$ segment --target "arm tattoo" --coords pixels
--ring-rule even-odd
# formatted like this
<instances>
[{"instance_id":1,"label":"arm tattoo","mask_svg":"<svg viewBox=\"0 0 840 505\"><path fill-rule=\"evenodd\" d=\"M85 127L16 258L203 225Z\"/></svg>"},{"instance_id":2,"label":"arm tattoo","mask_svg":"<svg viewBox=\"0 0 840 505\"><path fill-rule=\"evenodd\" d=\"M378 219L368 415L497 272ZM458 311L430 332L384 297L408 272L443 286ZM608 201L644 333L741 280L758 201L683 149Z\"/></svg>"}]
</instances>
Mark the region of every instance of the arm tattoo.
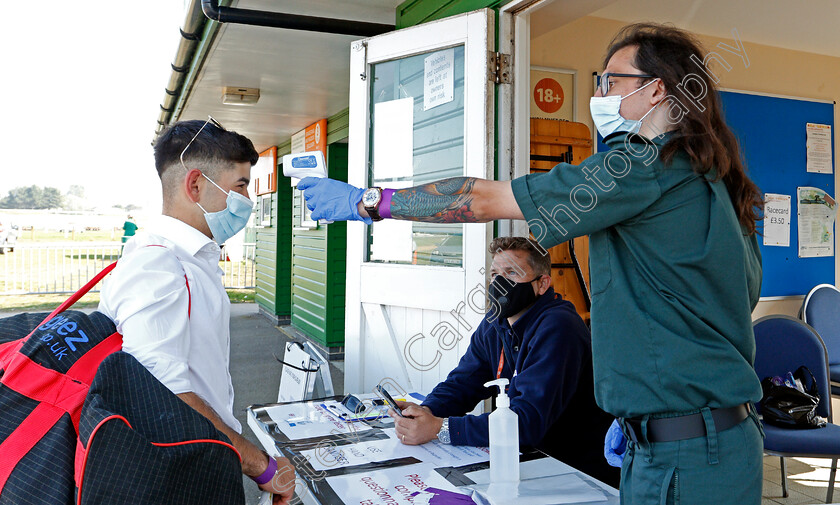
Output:
<instances>
[{"instance_id":1,"label":"arm tattoo","mask_svg":"<svg viewBox=\"0 0 840 505\"><path fill-rule=\"evenodd\" d=\"M472 210L473 196L472 192L476 179L465 177L456 177L397 191L393 194L391 202L391 213L393 217L409 220L426 222L447 223L470 223L478 221Z\"/></svg>"}]
</instances>

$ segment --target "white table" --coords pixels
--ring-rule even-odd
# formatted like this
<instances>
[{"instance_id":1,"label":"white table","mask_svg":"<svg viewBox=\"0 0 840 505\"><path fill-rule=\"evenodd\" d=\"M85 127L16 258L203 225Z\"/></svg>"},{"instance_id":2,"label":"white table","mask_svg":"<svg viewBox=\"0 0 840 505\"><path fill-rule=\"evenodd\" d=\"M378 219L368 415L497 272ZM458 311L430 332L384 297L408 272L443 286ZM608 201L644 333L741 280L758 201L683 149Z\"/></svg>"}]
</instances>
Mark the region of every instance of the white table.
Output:
<instances>
[{"instance_id":1,"label":"white table","mask_svg":"<svg viewBox=\"0 0 840 505\"><path fill-rule=\"evenodd\" d=\"M350 425L328 414L326 409L321 408L322 399L310 402L294 402L282 404L256 405L248 408L248 424L267 452L273 456L284 456L293 460L298 478L297 494L305 504L318 505L362 502L359 494L370 489L377 496L386 497L390 492L398 502L401 495L429 486L433 488L453 490L468 494L477 488L486 493L481 485L489 483L488 463L481 462L458 466L438 466L427 460L420 461L416 458L418 447L400 445L394 438L391 418L367 422L355 433L347 429ZM586 501L569 502L559 498L557 502L615 505L619 503L617 490L565 464L538 451L531 451L521 456L520 481L522 486L548 490L549 494L561 488L567 491L566 498L580 492ZM336 443L342 455L346 450L360 454L374 446L379 447L387 446L394 452L387 454L385 462L372 462L355 466L327 468L319 461L312 460L313 449L326 454ZM406 484L392 485L398 478L413 475ZM517 497L517 504L525 505L528 501ZM373 501L363 503L377 504L375 495ZM543 493L532 489L530 493ZM593 493L597 501L591 501Z\"/></svg>"}]
</instances>

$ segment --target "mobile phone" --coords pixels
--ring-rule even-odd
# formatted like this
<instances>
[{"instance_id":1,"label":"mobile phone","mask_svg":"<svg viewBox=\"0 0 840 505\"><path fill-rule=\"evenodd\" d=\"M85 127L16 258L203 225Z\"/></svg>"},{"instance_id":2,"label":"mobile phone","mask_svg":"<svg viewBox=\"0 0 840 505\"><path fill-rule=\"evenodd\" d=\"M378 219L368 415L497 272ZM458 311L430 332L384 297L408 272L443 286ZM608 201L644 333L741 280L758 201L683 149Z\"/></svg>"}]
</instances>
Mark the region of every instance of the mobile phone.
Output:
<instances>
[{"instance_id":1,"label":"mobile phone","mask_svg":"<svg viewBox=\"0 0 840 505\"><path fill-rule=\"evenodd\" d=\"M398 407L396 402L387 391L385 388L378 384L375 388L375 392L381 395L387 405L391 408L401 417L405 417L402 412L402 410Z\"/></svg>"}]
</instances>

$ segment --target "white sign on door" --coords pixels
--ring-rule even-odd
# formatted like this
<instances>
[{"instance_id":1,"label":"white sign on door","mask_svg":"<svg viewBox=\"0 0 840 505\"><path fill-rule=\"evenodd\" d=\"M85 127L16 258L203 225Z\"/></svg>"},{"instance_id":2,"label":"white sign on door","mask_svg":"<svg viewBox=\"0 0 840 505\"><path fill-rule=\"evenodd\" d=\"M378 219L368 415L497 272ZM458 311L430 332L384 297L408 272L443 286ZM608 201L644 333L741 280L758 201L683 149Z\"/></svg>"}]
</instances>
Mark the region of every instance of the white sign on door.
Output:
<instances>
[{"instance_id":1,"label":"white sign on door","mask_svg":"<svg viewBox=\"0 0 840 505\"><path fill-rule=\"evenodd\" d=\"M454 49L450 48L445 50L435 52L424 59L424 111L452 101L454 97Z\"/></svg>"}]
</instances>

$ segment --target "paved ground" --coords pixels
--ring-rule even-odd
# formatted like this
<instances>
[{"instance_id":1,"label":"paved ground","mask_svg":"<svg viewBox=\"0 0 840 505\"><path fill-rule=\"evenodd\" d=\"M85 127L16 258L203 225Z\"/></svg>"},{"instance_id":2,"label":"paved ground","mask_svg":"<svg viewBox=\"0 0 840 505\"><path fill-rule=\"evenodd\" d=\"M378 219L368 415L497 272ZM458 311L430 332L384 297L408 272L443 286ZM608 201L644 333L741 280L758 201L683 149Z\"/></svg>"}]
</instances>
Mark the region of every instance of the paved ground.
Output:
<instances>
[{"instance_id":1,"label":"paved ground","mask_svg":"<svg viewBox=\"0 0 840 505\"><path fill-rule=\"evenodd\" d=\"M232 304L231 309L231 361L230 368L235 394L234 413L243 426L243 435L254 443L258 443L247 424L245 410L250 404L276 402L279 387L281 364L276 361L274 354L282 358L287 337L264 316L258 313L257 304ZM248 505L256 505L260 492L256 485L248 478L243 478ZM336 394L343 392L343 374L339 368L330 366Z\"/></svg>"}]
</instances>

